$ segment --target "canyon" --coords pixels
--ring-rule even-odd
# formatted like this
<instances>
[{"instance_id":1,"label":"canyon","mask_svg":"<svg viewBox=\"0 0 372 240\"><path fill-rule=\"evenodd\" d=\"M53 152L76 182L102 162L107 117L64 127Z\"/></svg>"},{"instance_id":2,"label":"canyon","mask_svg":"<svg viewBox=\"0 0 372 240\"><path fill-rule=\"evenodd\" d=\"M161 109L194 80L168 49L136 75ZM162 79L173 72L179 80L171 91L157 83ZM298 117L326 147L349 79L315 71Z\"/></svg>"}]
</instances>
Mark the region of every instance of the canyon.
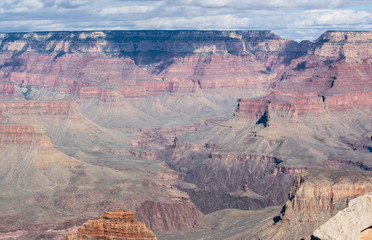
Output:
<instances>
[{"instance_id":1,"label":"canyon","mask_svg":"<svg viewBox=\"0 0 372 240\"><path fill-rule=\"evenodd\" d=\"M64 239L65 234L74 232L85 222L103 215L105 211L128 209L161 239L242 239L309 239L315 229L346 207L352 199L372 191L372 121L372 32L328 31L315 40L298 42L281 38L270 31L247 31L99 31L0 33L0 237L24 239Z\"/></svg>"}]
</instances>

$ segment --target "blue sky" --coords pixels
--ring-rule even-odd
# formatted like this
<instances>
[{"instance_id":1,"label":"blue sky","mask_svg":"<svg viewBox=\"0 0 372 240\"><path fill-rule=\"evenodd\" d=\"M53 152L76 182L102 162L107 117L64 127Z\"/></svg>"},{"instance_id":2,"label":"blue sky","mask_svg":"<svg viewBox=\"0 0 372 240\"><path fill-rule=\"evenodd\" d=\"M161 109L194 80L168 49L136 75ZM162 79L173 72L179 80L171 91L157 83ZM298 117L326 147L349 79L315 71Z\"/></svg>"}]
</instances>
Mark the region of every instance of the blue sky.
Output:
<instances>
[{"instance_id":1,"label":"blue sky","mask_svg":"<svg viewBox=\"0 0 372 240\"><path fill-rule=\"evenodd\" d=\"M188 29L205 30L242 30L259 29L272 30L281 37L297 40L313 40L327 30L372 30L372 0L279 0L182 0L152 0L148 1L136 0L132 1L126 0L0 0L0 32L35 31L80 30L103 30L107 29L124 30Z\"/></svg>"}]
</instances>

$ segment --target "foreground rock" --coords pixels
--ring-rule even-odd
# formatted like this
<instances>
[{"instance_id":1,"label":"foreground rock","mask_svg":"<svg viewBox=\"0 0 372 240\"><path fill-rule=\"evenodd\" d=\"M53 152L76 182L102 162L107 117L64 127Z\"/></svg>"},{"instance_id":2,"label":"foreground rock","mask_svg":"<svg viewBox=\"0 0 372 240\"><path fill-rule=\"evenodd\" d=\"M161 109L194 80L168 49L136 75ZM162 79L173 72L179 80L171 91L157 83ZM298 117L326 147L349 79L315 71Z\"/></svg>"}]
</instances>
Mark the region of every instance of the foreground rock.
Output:
<instances>
[{"instance_id":1,"label":"foreground rock","mask_svg":"<svg viewBox=\"0 0 372 240\"><path fill-rule=\"evenodd\" d=\"M276 223L266 231L263 231L263 235L272 239L309 239L314 230L347 206L352 206L351 200L372 191L372 177L371 173L366 171L316 170L312 170L306 175L296 177L294 185L289 195L289 199L284 206L279 217L275 218Z\"/></svg>"},{"instance_id":2,"label":"foreground rock","mask_svg":"<svg viewBox=\"0 0 372 240\"><path fill-rule=\"evenodd\" d=\"M117 210L112 212L107 212L97 220L91 220L84 224L84 228L80 228L76 234L71 234L66 236L66 240L83 240L87 239L92 240L109 240L113 239L118 240L134 239L141 240L156 240L157 238L153 232L146 228L145 224L139 221L134 218L134 214L130 211L126 210Z\"/></svg>"},{"instance_id":3,"label":"foreground rock","mask_svg":"<svg viewBox=\"0 0 372 240\"><path fill-rule=\"evenodd\" d=\"M372 239L372 234L371 230L372 224L372 193L366 194L350 201L348 207L338 213L324 224L322 226L318 227L314 234L315 237L326 240L337 239Z\"/></svg>"}]
</instances>

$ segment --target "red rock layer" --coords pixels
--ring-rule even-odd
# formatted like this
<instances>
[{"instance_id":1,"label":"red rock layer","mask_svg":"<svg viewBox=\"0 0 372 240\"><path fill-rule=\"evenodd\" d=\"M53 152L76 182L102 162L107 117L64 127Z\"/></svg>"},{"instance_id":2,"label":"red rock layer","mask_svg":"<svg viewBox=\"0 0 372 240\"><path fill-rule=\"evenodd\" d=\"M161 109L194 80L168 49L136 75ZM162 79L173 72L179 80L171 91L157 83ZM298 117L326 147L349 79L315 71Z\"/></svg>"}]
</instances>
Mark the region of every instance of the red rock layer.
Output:
<instances>
[{"instance_id":1,"label":"red rock layer","mask_svg":"<svg viewBox=\"0 0 372 240\"><path fill-rule=\"evenodd\" d=\"M33 126L18 124L0 124L0 143L3 144L25 144L29 145L35 142L35 141L38 142L41 136L41 133L36 131L34 127Z\"/></svg>"},{"instance_id":2,"label":"red rock layer","mask_svg":"<svg viewBox=\"0 0 372 240\"><path fill-rule=\"evenodd\" d=\"M368 92L355 92L344 94L334 95L325 97L325 102L330 110L333 110L340 111L352 108L355 106L371 106L372 104L372 91Z\"/></svg>"},{"instance_id":3,"label":"red rock layer","mask_svg":"<svg viewBox=\"0 0 372 240\"><path fill-rule=\"evenodd\" d=\"M297 120L298 115L307 114L320 114L324 113L325 106L321 97L314 96L308 97L293 97L285 95L281 95L273 93L270 94L265 96L265 97L253 99L241 99L238 104L236 111L236 115L241 117L245 117L258 120L261 117L266 113L269 119L273 114L282 118L287 118L287 120Z\"/></svg>"},{"instance_id":4,"label":"red rock layer","mask_svg":"<svg viewBox=\"0 0 372 240\"><path fill-rule=\"evenodd\" d=\"M250 117L248 118L258 119L262 116L264 115L265 111L267 111L270 100L262 99L263 98L260 98L256 99L241 99L238 101L238 105L236 111L236 115Z\"/></svg>"},{"instance_id":5,"label":"red rock layer","mask_svg":"<svg viewBox=\"0 0 372 240\"><path fill-rule=\"evenodd\" d=\"M358 106L372 106L372 69L372 33L368 32L327 32L311 45L307 55L293 60L282 72L278 74L276 81L271 86L272 89L269 94L261 98L255 99L241 99L237 109L237 115L252 118L256 118L262 116L265 111L282 111L286 112L291 111L294 115L309 114L322 114L327 110L336 111L340 111Z\"/></svg>"},{"instance_id":6,"label":"red rock layer","mask_svg":"<svg viewBox=\"0 0 372 240\"><path fill-rule=\"evenodd\" d=\"M13 101L11 102L0 102L0 110L10 115L47 115L45 116L51 115L68 116L71 110L75 103L68 101Z\"/></svg>"},{"instance_id":7,"label":"red rock layer","mask_svg":"<svg viewBox=\"0 0 372 240\"><path fill-rule=\"evenodd\" d=\"M84 224L84 228L80 228L76 234L71 234L66 236L66 240L122 240L132 239L145 240L155 240L157 239L155 235L152 231L148 230L144 224L134 218L134 214L130 211L126 210L118 210L111 212L107 212L97 220L91 220Z\"/></svg>"},{"instance_id":8,"label":"red rock layer","mask_svg":"<svg viewBox=\"0 0 372 240\"><path fill-rule=\"evenodd\" d=\"M167 92L177 93L192 92L197 88L212 89L226 87L253 87L261 89L266 88L275 76L278 69L282 69L291 59L306 53L305 44L299 44L289 40L284 40L268 31L133 31L108 32L79 32L73 33L65 32L21 34L23 33L5 34L0 37L0 41L4 39L0 56L0 74L6 83L20 85L38 89L45 88L59 93L70 94L84 98L100 97L103 101L112 99L112 89L116 89L124 97L133 97L163 94Z\"/></svg>"}]
</instances>

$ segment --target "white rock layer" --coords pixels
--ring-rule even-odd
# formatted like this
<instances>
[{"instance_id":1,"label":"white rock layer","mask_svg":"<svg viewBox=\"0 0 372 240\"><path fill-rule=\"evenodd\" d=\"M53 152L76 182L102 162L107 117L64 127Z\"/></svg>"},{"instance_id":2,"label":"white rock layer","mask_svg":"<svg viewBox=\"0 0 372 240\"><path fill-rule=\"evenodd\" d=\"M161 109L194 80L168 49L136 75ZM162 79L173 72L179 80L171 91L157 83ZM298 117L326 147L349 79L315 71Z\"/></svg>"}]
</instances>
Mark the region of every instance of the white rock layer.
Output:
<instances>
[{"instance_id":1,"label":"white rock layer","mask_svg":"<svg viewBox=\"0 0 372 240\"><path fill-rule=\"evenodd\" d=\"M324 224L316 229L313 235L318 238L324 240L355 240L360 239L361 235L360 236L360 232L372 226L372 193L369 193L354 199L350 201L348 207L339 212L333 217ZM362 239L367 239L363 237Z\"/></svg>"}]
</instances>

